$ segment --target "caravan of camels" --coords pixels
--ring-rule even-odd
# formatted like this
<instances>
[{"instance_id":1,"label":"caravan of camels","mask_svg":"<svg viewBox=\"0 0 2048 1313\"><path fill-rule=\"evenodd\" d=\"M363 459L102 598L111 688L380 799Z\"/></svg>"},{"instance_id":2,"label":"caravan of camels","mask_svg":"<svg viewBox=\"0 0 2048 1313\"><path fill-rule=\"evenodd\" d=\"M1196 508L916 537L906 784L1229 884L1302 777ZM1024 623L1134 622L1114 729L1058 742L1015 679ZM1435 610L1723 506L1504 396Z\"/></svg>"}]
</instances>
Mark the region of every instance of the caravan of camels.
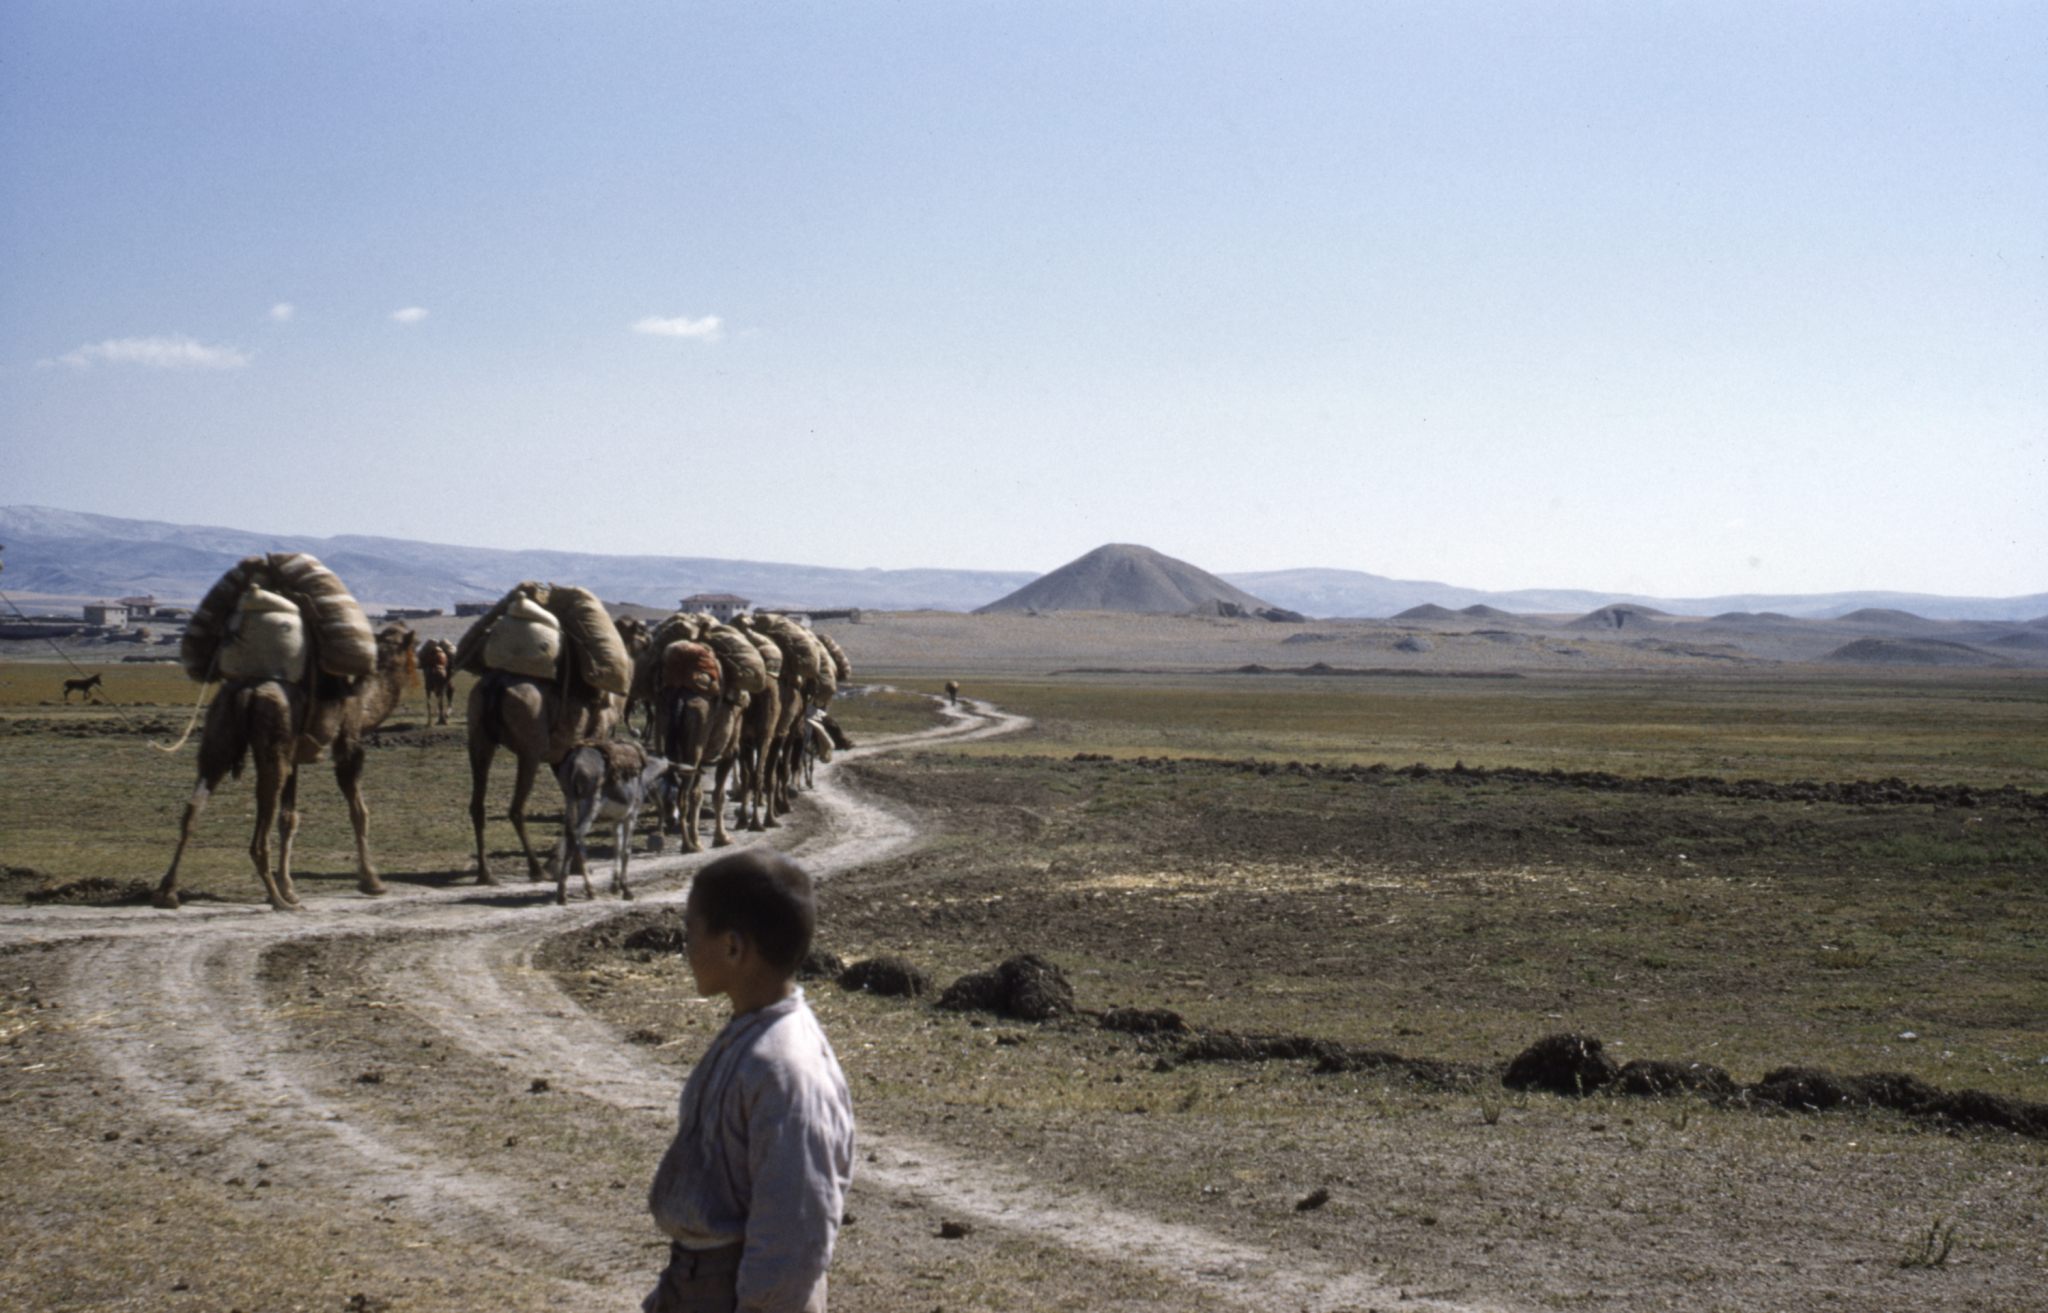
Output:
<instances>
[{"instance_id":1,"label":"caravan of camels","mask_svg":"<svg viewBox=\"0 0 2048 1313\"><path fill-rule=\"evenodd\" d=\"M828 713L832 698L853 672L841 646L786 615L759 612L721 621L706 613L675 612L656 623L612 618L594 595L580 588L526 581L511 590L452 646L392 622L373 632L361 606L318 560L301 552L248 557L223 576L197 608L181 642L180 659L193 681L220 684L203 724L196 785L187 802L170 866L154 894L158 907L177 908L177 869L206 801L226 776L256 762L257 818L249 852L272 908L299 908L290 873L299 767L330 756L354 826L361 892L384 892L367 849L363 736L386 720L407 687L425 680L429 720L446 724L457 673L475 675L466 703L477 880L497 885L485 845L485 797L492 761L501 747L512 756L516 770L509 816L533 881L547 874L526 832L525 811L542 763L556 774L565 796L564 836L553 857L560 902L572 862L581 870L583 835L597 819L630 827L645 802L659 815L656 846L673 833L685 852L699 851L705 788L709 776L713 846L728 845L727 791L735 788L733 824L751 832L776 827L816 761L849 744ZM278 845L273 866L268 832L275 825Z\"/></svg>"}]
</instances>

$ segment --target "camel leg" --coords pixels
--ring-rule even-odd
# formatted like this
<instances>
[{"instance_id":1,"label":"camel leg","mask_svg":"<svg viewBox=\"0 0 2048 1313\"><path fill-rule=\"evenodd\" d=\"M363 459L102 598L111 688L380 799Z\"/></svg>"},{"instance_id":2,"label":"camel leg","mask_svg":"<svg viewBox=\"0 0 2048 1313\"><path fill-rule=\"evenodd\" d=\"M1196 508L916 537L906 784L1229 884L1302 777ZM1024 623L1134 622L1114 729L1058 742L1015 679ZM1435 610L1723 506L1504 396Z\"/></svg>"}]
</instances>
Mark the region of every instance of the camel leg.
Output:
<instances>
[{"instance_id":1,"label":"camel leg","mask_svg":"<svg viewBox=\"0 0 2048 1313\"><path fill-rule=\"evenodd\" d=\"M689 773L682 811L681 835L682 851L690 853L701 852L703 848L700 832L703 798L703 773L701 766Z\"/></svg>"},{"instance_id":2,"label":"camel leg","mask_svg":"<svg viewBox=\"0 0 2048 1313\"><path fill-rule=\"evenodd\" d=\"M223 768L218 772L200 776L183 812L178 840L168 869L152 897L153 906L165 909L177 909L180 905L176 889L178 871L183 854L195 829L197 821L211 794L227 771Z\"/></svg>"},{"instance_id":3,"label":"camel leg","mask_svg":"<svg viewBox=\"0 0 2048 1313\"><path fill-rule=\"evenodd\" d=\"M631 901L633 896L628 883L628 872L631 848L631 834L635 818L634 813L630 813L619 821L616 828L618 843L616 853L616 871L615 880L621 900ZM586 876L586 889L588 884Z\"/></svg>"},{"instance_id":4,"label":"camel leg","mask_svg":"<svg viewBox=\"0 0 2048 1313\"><path fill-rule=\"evenodd\" d=\"M485 800L495 746L488 742L473 742L470 746L472 781L470 812L475 837L476 865L479 884L496 885L500 882L491 870L486 853L485 836Z\"/></svg>"},{"instance_id":5,"label":"camel leg","mask_svg":"<svg viewBox=\"0 0 2048 1313\"><path fill-rule=\"evenodd\" d=\"M359 742L346 750L338 743L335 749L335 770L337 783L347 802L355 838L358 861L358 889L368 896L380 896L387 891L371 861L367 846L368 811L361 784L367 753Z\"/></svg>"},{"instance_id":6,"label":"camel leg","mask_svg":"<svg viewBox=\"0 0 2048 1313\"><path fill-rule=\"evenodd\" d=\"M299 772L294 764L286 776L281 793L277 827L279 851L275 875L278 887L287 901L295 907L300 904L291 875L291 862L294 842L300 819L297 804Z\"/></svg>"},{"instance_id":7,"label":"camel leg","mask_svg":"<svg viewBox=\"0 0 2048 1313\"><path fill-rule=\"evenodd\" d=\"M542 865L535 855L527 831L525 811L538 771L539 758L523 755L517 756L517 768L510 812L510 820L519 838L527 864L529 880L536 883L544 878Z\"/></svg>"},{"instance_id":8,"label":"camel leg","mask_svg":"<svg viewBox=\"0 0 2048 1313\"><path fill-rule=\"evenodd\" d=\"M270 829L277 823L284 786L292 769L281 753L260 750L255 754L257 771L257 818L249 852L273 910L288 911L295 907L280 887L270 865Z\"/></svg>"},{"instance_id":9,"label":"camel leg","mask_svg":"<svg viewBox=\"0 0 2048 1313\"><path fill-rule=\"evenodd\" d=\"M727 758L718 762L715 769L715 780L713 804L714 832L712 847L717 848L729 846L732 842L726 828L725 812L727 785L733 759Z\"/></svg>"}]
</instances>

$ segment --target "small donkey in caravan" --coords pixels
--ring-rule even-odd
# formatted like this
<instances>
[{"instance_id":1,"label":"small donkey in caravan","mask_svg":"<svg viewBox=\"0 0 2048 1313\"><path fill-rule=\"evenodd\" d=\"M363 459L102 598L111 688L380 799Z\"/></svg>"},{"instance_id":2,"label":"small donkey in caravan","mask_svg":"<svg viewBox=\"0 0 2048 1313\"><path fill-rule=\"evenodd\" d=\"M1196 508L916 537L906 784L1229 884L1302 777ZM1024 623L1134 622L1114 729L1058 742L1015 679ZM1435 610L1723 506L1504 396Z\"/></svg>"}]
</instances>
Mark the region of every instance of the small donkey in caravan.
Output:
<instances>
[{"instance_id":1,"label":"small donkey in caravan","mask_svg":"<svg viewBox=\"0 0 2048 1313\"><path fill-rule=\"evenodd\" d=\"M584 742L570 751L556 769L563 795L564 827L551 861L557 880L556 904L564 906L571 864L582 877L587 898L596 898L587 869L586 845L591 828L601 821L612 825L614 832L617 888L622 899L633 899L627 880L632 838L639 813L660 788L676 788L678 768L668 760L625 742Z\"/></svg>"}]
</instances>

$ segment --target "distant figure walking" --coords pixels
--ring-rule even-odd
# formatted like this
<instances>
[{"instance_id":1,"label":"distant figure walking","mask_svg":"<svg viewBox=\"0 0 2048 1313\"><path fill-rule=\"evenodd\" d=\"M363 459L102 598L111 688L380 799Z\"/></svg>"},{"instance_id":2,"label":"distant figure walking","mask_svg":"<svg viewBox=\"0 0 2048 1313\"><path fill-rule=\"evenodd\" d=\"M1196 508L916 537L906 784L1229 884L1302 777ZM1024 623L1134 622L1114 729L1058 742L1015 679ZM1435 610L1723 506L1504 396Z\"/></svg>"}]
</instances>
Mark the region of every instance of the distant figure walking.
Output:
<instances>
[{"instance_id":1,"label":"distant figure walking","mask_svg":"<svg viewBox=\"0 0 2048 1313\"><path fill-rule=\"evenodd\" d=\"M87 701L94 700L93 693L103 685L103 674L96 673L88 677L64 680L64 700L68 703L72 693L77 692L86 696Z\"/></svg>"},{"instance_id":2,"label":"distant figure walking","mask_svg":"<svg viewBox=\"0 0 2048 1313\"><path fill-rule=\"evenodd\" d=\"M948 680L944 686L949 702L949 706L957 707L959 699L960 685L956 680Z\"/></svg>"}]
</instances>

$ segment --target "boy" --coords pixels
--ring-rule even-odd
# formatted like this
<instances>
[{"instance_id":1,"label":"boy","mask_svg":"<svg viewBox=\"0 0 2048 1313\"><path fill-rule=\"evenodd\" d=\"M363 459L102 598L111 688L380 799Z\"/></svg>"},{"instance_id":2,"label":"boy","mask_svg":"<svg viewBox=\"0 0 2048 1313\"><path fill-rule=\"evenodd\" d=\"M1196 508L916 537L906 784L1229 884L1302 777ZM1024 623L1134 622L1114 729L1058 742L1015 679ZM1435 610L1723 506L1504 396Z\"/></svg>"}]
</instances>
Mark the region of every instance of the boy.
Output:
<instances>
[{"instance_id":1,"label":"boy","mask_svg":"<svg viewBox=\"0 0 2048 1313\"><path fill-rule=\"evenodd\" d=\"M812 941L816 917L811 879L795 862L778 853L757 848L719 859L696 875L685 908L686 952L700 995L726 995L734 1014L693 1069L681 1092L677 1135L663 1157L650 1188L648 1205L658 1227L672 1239L669 1265L641 1308L648 1313L824 1313L827 1270L851 1175L855 1134L847 1086L835 1056L793 979Z\"/></svg>"}]
</instances>

